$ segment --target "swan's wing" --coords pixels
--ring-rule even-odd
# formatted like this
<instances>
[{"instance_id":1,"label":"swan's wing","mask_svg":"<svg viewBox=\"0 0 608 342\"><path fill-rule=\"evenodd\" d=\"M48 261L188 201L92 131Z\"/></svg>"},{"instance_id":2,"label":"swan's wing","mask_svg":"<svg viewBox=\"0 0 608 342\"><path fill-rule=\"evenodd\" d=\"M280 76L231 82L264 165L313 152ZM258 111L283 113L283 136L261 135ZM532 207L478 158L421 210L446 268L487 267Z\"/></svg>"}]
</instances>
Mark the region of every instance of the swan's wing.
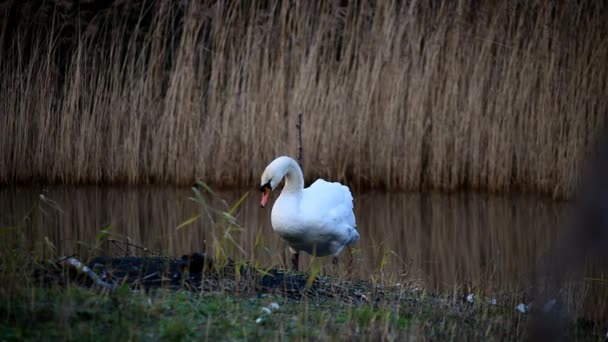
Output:
<instances>
[{"instance_id":1,"label":"swan's wing","mask_svg":"<svg viewBox=\"0 0 608 342\"><path fill-rule=\"evenodd\" d=\"M318 226L323 228L327 233L338 236L342 243L347 244L354 243L359 239L359 235L356 229L356 222L353 210L353 197L348 187L336 182L330 182L320 179L304 190L304 201L306 208L302 208L302 212L306 214L309 218L314 218Z\"/></svg>"}]
</instances>

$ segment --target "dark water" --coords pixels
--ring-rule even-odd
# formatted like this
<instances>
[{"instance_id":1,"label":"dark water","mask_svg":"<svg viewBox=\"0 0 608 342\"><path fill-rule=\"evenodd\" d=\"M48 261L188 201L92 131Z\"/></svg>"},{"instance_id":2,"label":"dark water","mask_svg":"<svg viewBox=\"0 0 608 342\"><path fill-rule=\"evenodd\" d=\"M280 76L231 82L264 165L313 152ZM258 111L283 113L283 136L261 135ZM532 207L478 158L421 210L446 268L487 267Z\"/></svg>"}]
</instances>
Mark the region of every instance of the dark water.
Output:
<instances>
[{"instance_id":1,"label":"dark water","mask_svg":"<svg viewBox=\"0 0 608 342\"><path fill-rule=\"evenodd\" d=\"M521 289L527 287L539 260L555 241L559 227L563 225L569 204L535 197L517 196L494 196L479 194L453 194L385 193L370 192L355 194L355 209L361 239L355 249L350 276L389 282L412 280L434 289L463 289L480 288L491 291ZM6 242L17 243L23 248L49 252L55 246L57 255L79 254L83 257L94 254L146 254L137 245L153 251L174 256L205 250L212 252L215 246L225 246L220 251L255 262L259 265L269 265L284 262L287 252L284 244L272 231L270 224L270 208L259 208L259 193L256 189L222 192L217 196L204 195L207 210L194 223L179 229L175 228L201 211L200 206L189 198L194 195L190 188L154 187L62 187L43 188L13 188L0 190L2 239ZM225 233L222 215L248 191L249 195L235 213L240 230L233 227L229 235ZM330 267L330 260L325 261L328 272L346 272L348 253L343 251L342 266L337 270ZM110 232L109 239L128 241L131 245L101 239L96 243L102 228ZM309 267L310 257L301 259L301 268Z\"/></svg>"}]
</instances>

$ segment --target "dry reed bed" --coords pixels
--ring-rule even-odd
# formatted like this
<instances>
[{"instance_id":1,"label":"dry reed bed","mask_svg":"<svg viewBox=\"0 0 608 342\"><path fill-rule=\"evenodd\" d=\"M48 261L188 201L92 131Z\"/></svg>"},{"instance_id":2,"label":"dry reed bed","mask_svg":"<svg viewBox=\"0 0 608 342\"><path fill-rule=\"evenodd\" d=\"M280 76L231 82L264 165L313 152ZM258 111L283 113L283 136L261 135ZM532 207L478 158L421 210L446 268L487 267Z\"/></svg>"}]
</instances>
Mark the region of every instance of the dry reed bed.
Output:
<instances>
[{"instance_id":1,"label":"dry reed bed","mask_svg":"<svg viewBox=\"0 0 608 342\"><path fill-rule=\"evenodd\" d=\"M191 183L196 177L221 185L255 184L266 163L278 154L295 153L295 112L304 112L304 168L308 179L320 176L347 181L355 185L401 189L483 189L491 191L526 190L568 198L576 187L578 170L596 135L606 125L608 78L608 5L601 1L532 2L422 1L338 2L266 2L249 5L239 2L192 1L184 10L178 2L159 0L130 10L147 18L137 26L118 10L101 13L72 36L77 40L66 50L60 16L51 18L52 27L21 28L9 37L3 33L0 66L0 183L40 181L66 183Z\"/></svg>"}]
</instances>

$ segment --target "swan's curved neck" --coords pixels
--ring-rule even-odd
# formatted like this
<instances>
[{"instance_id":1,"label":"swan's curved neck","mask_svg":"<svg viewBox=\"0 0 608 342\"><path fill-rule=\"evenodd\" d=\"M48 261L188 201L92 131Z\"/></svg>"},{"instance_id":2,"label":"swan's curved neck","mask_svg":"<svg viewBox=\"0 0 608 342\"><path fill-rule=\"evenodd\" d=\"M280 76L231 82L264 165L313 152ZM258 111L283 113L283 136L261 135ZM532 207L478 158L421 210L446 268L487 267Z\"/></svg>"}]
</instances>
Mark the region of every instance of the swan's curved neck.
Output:
<instances>
[{"instance_id":1,"label":"swan's curved neck","mask_svg":"<svg viewBox=\"0 0 608 342\"><path fill-rule=\"evenodd\" d=\"M286 168L285 180L285 184L283 190L289 192L299 192L303 190L304 186L304 180L302 171L299 165L294 160L290 160Z\"/></svg>"}]
</instances>

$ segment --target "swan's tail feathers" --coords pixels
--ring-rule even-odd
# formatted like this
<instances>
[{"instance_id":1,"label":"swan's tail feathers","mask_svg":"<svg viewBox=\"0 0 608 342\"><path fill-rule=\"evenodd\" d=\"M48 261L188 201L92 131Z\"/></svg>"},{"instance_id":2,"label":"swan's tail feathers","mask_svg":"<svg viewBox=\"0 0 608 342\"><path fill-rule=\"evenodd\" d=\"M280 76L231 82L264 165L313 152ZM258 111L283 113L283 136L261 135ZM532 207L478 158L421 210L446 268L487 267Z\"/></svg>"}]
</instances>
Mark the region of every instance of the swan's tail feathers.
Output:
<instances>
[{"instance_id":1,"label":"swan's tail feathers","mask_svg":"<svg viewBox=\"0 0 608 342\"><path fill-rule=\"evenodd\" d=\"M360 236L357 230L356 231L356 227L354 227L351 231L351 236L347 244L345 245L351 245L359 241L360 237Z\"/></svg>"}]
</instances>

